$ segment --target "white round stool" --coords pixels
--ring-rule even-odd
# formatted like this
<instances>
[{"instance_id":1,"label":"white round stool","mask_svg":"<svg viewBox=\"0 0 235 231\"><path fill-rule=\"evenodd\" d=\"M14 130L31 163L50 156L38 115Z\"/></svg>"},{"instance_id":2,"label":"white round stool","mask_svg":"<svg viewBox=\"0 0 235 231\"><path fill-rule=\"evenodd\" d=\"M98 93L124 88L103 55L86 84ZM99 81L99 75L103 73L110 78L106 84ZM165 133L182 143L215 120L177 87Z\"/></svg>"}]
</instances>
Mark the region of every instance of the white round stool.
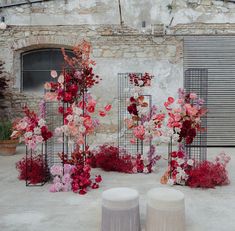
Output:
<instances>
[{"instance_id":1,"label":"white round stool","mask_svg":"<svg viewBox=\"0 0 235 231\"><path fill-rule=\"evenodd\" d=\"M139 201L139 195L137 191L130 188L122 188L114 188L104 191L102 195L102 217L101 230L104 231L139 231L140 229Z\"/></svg>"},{"instance_id":2,"label":"white round stool","mask_svg":"<svg viewBox=\"0 0 235 231\"><path fill-rule=\"evenodd\" d=\"M147 206L146 227L146 231L185 231L185 211L184 198L184 194L178 190L166 188L155 188L150 190L147 194Z\"/></svg>"}]
</instances>

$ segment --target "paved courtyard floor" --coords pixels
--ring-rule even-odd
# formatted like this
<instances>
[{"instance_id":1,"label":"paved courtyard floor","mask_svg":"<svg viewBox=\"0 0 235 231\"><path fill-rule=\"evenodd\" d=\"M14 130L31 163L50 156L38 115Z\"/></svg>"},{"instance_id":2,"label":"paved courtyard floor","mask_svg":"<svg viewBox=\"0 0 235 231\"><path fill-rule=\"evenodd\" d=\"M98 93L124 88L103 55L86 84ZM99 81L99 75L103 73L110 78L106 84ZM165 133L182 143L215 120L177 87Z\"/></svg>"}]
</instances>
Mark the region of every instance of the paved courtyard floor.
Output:
<instances>
[{"instance_id":1,"label":"paved courtyard floor","mask_svg":"<svg viewBox=\"0 0 235 231\"><path fill-rule=\"evenodd\" d=\"M131 175L111 172L107 173L97 169L93 171L100 173L104 179L100 189L93 190L84 196L77 195L71 192L61 193L50 193L48 190L49 186L48 184L42 187L25 187L24 182L18 180L15 168L15 164L23 155L23 148L19 147L17 154L10 157L0 156L0 231L98 231L100 226L101 216L101 194L103 190L113 187L124 186L132 187L138 190L140 194L141 221L144 231L144 222L146 203L146 193L150 188L162 186L159 182L162 175L166 167L166 161L162 160L158 163L157 172L148 175L140 174L135 174ZM200 189L192 189L188 187L177 186L173 187L180 190L185 194L186 200L186 231L235 231L235 150L229 149L225 149L226 153L230 154L232 159L228 167L231 183L229 186L219 187L215 189L204 190ZM220 152L222 149L209 149L209 158L211 158Z\"/></svg>"}]
</instances>

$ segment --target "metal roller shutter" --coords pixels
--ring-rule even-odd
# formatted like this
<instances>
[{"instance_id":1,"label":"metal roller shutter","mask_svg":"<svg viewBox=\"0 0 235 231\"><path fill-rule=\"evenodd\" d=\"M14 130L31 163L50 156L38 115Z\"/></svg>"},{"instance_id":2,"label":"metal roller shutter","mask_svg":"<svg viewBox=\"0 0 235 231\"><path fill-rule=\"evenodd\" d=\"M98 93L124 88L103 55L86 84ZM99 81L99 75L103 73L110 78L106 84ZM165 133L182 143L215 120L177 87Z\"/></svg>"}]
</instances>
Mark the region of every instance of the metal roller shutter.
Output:
<instances>
[{"instance_id":1,"label":"metal roller shutter","mask_svg":"<svg viewBox=\"0 0 235 231\"><path fill-rule=\"evenodd\" d=\"M208 110L207 119L207 146L218 147L235 147L235 69L235 36L204 36L190 37L184 37L184 81L186 90L190 90L197 89L199 82L193 80L192 73L198 70L206 70L208 73L208 85L206 88L204 81L201 81L199 89L200 96L207 95L207 102L206 102ZM204 78L202 74L200 78Z\"/></svg>"}]
</instances>

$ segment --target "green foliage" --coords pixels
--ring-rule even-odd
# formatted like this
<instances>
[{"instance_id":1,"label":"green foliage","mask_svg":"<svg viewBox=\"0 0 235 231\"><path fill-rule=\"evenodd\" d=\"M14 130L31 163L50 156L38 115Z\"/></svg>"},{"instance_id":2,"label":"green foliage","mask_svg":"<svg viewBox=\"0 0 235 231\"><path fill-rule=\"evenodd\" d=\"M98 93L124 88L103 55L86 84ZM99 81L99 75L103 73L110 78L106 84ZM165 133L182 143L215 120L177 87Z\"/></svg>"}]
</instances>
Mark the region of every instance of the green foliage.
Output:
<instances>
[{"instance_id":1,"label":"green foliage","mask_svg":"<svg viewBox=\"0 0 235 231\"><path fill-rule=\"evenodd\" d=\"M10 140L11 132L12 134L12 125L11 121L7 120L5 121L0 121L0 140Z\"/></svg>"}]
</instances>

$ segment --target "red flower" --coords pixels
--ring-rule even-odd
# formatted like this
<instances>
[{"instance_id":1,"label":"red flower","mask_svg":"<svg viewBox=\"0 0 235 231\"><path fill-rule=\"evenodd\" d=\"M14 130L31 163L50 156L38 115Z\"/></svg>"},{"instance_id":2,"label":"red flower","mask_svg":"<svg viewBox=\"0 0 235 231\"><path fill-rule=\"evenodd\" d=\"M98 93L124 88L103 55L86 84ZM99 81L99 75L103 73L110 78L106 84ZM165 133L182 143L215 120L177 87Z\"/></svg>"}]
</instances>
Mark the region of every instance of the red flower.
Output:
<instances>
[{"instance_id":1,"label":"red flower","mask_svg":"<svg viewBox=\"0 0 235 231\"><path fill-rule=\"evenodd\" d=\"M176 160L171 160L170 165L172 166L170 167L177 168L178 166L178 164Z\"/></svg>"},{"instance_id":2,"label":"red flower","mask_svg":"<svg viewBox=\"0 0 235 231\"><path fill-rule=\"evenodd\" d=\"M69 92L65 92L63 100L66 102L71 102L72 100L72 94Z\"/></svg>"},{"instance_id":3,"label":"red flower","mask_svg":"<svg viewBox=\"0 0 235 231\"><path fill-rule=\"evenodd\" d=\"M187 136L185 140L186 142L186 144L191 144L193 141L193 137L189 136Z\"/></svg>"},{"instance_id":4,"label":"red flower","mask_svg":"<svg viewBox=\"0 0 235 231\"><path fill-rule=\"evenodd\" d=\"M127 109L129 113L134 115L138 115L137 107L135 103L132 104L127 107Z\"/></svg>"},{"instance_id":5,"label":"red flower","mask_svg":"<svg viewBox=\"0 0 235 231\"><path fill-rule=\"evenodd\" d=\"M82 195L84 195L88 192L84 189L80 189L82 190L79 190L79 194Z\"/></svg>"},{"instance_id":6,"label":"red flower","mask_svg":"<svg viewBox=\"0 0 235 231\"><path fill-rule=\"evenodd\" d=\"M177 152L175 151L171 153L171 157L176 158L177 156Z\"/></svg>"},{"instance_id":7,"label":"red flower","mask_svg":"<svg viewBox=\"0 0 235 231\"><path fill-rule=\"evenodd\" d=\"M184 158L185 156L184 152L180 151L177 152L177 157L180 158Z\"/></svg>"},{"instance_id":8,"label":"red flower","mask_svg":"<svg viewBox=\"0 0 235 231\"><path fill-rule=\"evenodd\" d=\"M107 114L103 111L99 111L99 115L102 117L105 117L106 115Z\"/></svg>"},{"instance_id":9,"label":"red flower","mask_svg":"<svg viewBox=\"0 0 235 231\"><path fill-rule=\"evenodd\" d=\"M96 189L99 188L99 185L95 183L92 184L92 189Z\"/></svg>"},{"instance_id":10,"label":"red flower","mask_svg":"<svg viewBox=\"0 0 235 231\"><path fill-rule=\"evenodd\" d=\"M102 178L99 174L98 177L97 175L95 179L96 183L100 183L102 180Z\"/></svg>"}]
</instances>

